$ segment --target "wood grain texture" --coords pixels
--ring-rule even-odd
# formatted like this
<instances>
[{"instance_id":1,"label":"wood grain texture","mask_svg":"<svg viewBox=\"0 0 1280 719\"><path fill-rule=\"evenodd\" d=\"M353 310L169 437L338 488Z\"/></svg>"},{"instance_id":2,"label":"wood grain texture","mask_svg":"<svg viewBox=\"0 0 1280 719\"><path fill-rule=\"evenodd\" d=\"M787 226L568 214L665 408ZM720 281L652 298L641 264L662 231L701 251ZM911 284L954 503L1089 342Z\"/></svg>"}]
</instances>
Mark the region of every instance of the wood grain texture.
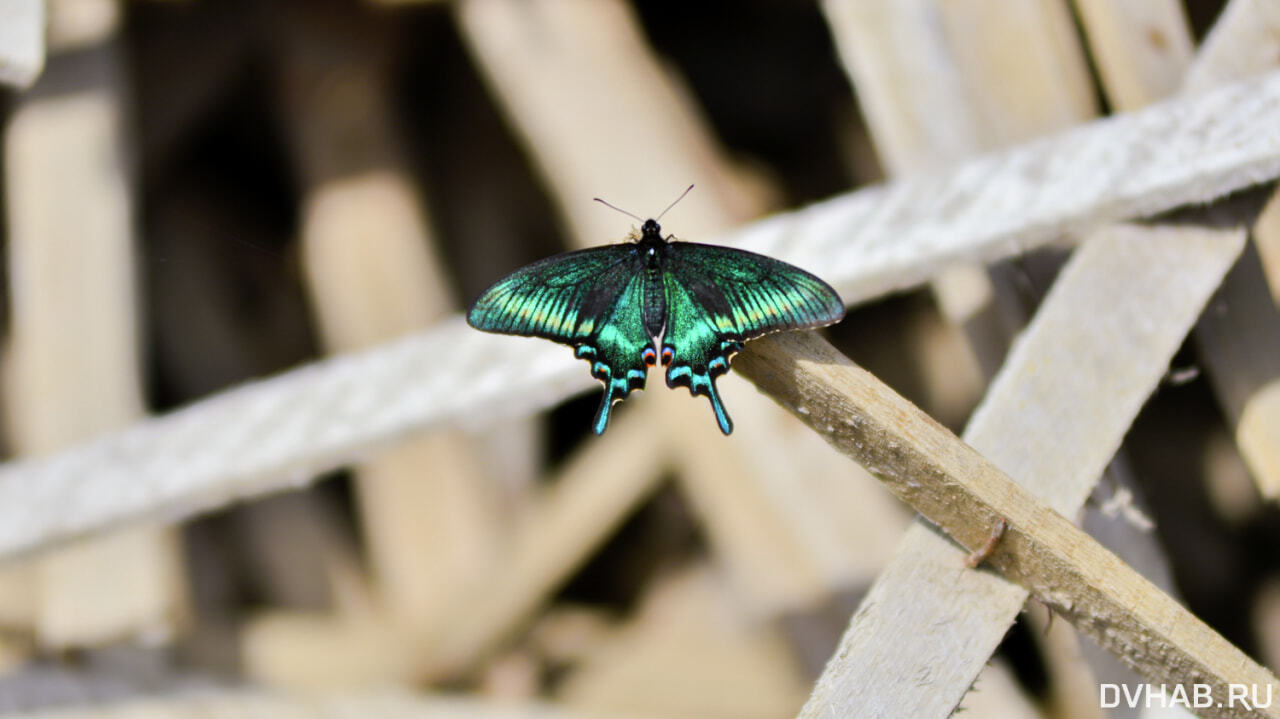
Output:
<instances>
[{"instance_id":1,"label":"wood grain texture","mask_svg":"<svg viewBox=\"0 0 1280 719\"><path fill-rule=\"evenodd\" d=\"M52 456L0 466L0 557L128 521L183 517L245 497L291 486L414 431L452 424L475 424L540 409L595 384L561 347L475 333L455 318L428 332L321 362L227 391L189 407ZM941 174L912 178L849 194L752 224L714 239L818 270L852 304L892 289L916 285L958 259L975 261L1007 256L1072 231L1120 218L1207 200L1280 174L1280 74L1156 106L969 162ZM1148 147L1149 137L1162 137L1159 154Z\"/></svg>"},{"instance_id":2,"label":"wood grain texture","mask_svg":"<svg viewBox=\"0 0 1280 719\"><path fill-rule=\"evenodd\" d=\"M740 370L832 443L887 483L893 491L966 548L982 547L998 518L1009 526L988 563L1009 579L1019 582L1154 683L1207 683L1225 706L1207 709L1203 716L1243 717L1260 715L1226 703L1231 682L1280 689L1274 677L1046 505L1041 503L981 455L812 334L791 333L755 341L737 362ZM867 648L844 645L829 666L827 675L857 678L851 684L819 685L801 717L881 716L944 716L956 706L903 706L900 696L877 691L882 677L899 675L895 666L867 673L845 664L865 662ZM896 639L934 644L939 655L957 658L990 653L964 646L965 613L987 614L981 603L967 605L953 621L917 627L918 635ZM962 550L955 548L955 563L936 561L934 571L951 573L952 582L1002 581L988 573L961 569ZM911 602L876 596L874 588L863 607L891 605L886 611L909 610L909 605L929 598L916 595ZM940 677L911 675L908 682L934 684ZM1026 590L1014 587L1015 609L1025 600ZM1280 717L1280 708L1271 707L1260 714Z\"/></svg>"},{"instance_id":3,"label":"wood grain texture","mask_svg":"<svg viewBox=\"0 0 1280 719\"><path fill-rule=\"evenodd\" d=\"M965 432L966 440L1055 512L1073 515L1116 450L1135 415L1166 369L1169 360L1243 244L1243 232L1225 233L1194 229L1156 229L1116 226L1079 248L1011 352ZM942 716L954 710L1026 600L1026 590L984 572L959 572L965 555L924 523L917 523L902 541L892 564L878 579L854 616L835 656L818 683L803 716L879 715L883 712L916 716ZM979 512L968 515L971 548L981 545L995 518ZM760 378L745 357L737 363L741 372L759 383ZM948 526L908 497L914 508L944 527ZM899 447L902 439L886 439Z\"/></svg>"}]
</instances>

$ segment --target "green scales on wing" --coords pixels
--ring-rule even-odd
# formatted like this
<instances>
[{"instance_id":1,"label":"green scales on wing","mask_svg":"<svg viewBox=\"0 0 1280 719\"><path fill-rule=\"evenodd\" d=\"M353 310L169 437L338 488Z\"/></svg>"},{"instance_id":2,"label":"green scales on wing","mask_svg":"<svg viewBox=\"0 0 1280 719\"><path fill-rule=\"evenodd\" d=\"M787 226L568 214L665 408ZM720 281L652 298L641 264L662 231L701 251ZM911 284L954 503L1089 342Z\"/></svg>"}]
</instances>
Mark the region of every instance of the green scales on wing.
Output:
<instances>
[{"instance_id":1,"label":"green scales on wing","mask_svg":"<svg viewBox=\"0 0 1280 719\"><path fill-rule=\"evenodd\" d=\"M604 393L593 427L598 435L606 430L612 405L644 386L648 367L662 361L668 387L686 386L692 394L708 396L721 431L729 435L733 426L716 390L715 379L729 371L730 360L745 341L775 331L823 326L839 321L845 312L841 300L828 284L806 271L766 256L727 247L664 240L657 220L645 220L639 241L564 253L521 268L486 290L467 313L469 325L485 331L547 338L574 347L576 357L590 361L592 375L604 384Z\"/></svg>"}]
</instances>

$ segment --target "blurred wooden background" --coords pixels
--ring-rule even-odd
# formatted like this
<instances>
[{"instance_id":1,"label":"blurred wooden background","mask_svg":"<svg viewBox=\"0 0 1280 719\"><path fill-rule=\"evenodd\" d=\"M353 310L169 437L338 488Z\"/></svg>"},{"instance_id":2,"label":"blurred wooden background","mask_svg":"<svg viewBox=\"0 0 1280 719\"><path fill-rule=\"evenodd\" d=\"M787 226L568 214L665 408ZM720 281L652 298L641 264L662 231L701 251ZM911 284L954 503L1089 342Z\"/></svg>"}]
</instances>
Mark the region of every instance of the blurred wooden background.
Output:
<instances>
[{"instance_id":1,"label":"blurred wooden background","mask_svg":"<svg viewBox=\"0 0 1280 719\"><path fill-rule=\"evenodd\" d=\"M9 458L50 457L255 379L424 334L439 339L481 289L515 267L558 251L622 240L632 221L591 202L595 195L647 217L693 182L697 189L664 219L664 229L695 242L880 181L949 175L962 161L1173 97L1189 98L1280 66L1280 8L1268 0L850 0L684 3L671 0L0 0L4 310L0 440ZM738 430L722 439L705 401L665 389L656 374L599 439L588 432L598 395L551 388L538 414L487 404L429 432L389 432L339 469L272 481L292 490L250 500L232 471L180 513L157 499L143 521L2 557L0 565L0 714L163 716L789 717L828 716L841 701L837 645L876 694L902 700L884 716L1058 717L1140 716L1098 707L1098 683L1143 681L1039 607L1018 589L972 586L955 563L924 579L914 559L953 549L869 475L735 374L721 382ZM1229 200L1122 228L1105 195L1076 212L1072 232L932 259L893 293L854 291L848 319L825 333L834 344L1093 535L1262 665L1280 667L1280 210L1262 176L1223 172L1216 191L1178 197ZM964 655L924 656L947 605L973 608L947 591L985 597L991 616L962 618L977 648ZM58 513L30 511L31 536L64 538ZM904 694L933 661L948 665L918 702ZM1204 233L1242 225L1252 229L1242 251ZM7 481L10 517L23 517L20 463ZM292 433L325 435L339 400ZM83 490L63 505L69 517L99 501ZM114 498L144 489L106 481L96 491ZM499 378L515 394L540 374ZM840 638L856 608L865 632ZM546 348L501 344L536 361ZM1131 201L1155 213L1184 204Z\"/></svg>"}]
</instances>

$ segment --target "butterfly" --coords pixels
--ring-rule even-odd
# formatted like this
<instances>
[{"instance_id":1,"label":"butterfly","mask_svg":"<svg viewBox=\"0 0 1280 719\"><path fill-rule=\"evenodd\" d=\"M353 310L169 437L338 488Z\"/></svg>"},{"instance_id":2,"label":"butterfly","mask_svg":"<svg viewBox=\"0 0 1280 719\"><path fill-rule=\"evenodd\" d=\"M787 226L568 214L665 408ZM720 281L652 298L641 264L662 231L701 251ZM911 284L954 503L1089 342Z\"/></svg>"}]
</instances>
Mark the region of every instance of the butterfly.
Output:
<instances>
[{"instance_id":1,"label":"butterfly","mask_svg":"<svg viewBox=\"0 0 1280 719\"><path fill-rule=\"evenodd\" d=\"M715 380L729 371L731 359L746 341L776 331L825 326L839 321L845 313L842 300L826 282L800 268L766 256L728 247L679 241L663 235L658 219L644 220L638 238L632 233L632 241L559 254L519 268L484 291L468 312L467 322L482 331L544 338L573 347L576 357L590 362L592 376L604 384L604 392L592 428L597 435L606 431L613 405L645 385L648 368L660 361L666 369L667 387L686 386L692 395L708 396L721 432L730 434L734 426L720 399Z\"/></svg>"}]
</instances>

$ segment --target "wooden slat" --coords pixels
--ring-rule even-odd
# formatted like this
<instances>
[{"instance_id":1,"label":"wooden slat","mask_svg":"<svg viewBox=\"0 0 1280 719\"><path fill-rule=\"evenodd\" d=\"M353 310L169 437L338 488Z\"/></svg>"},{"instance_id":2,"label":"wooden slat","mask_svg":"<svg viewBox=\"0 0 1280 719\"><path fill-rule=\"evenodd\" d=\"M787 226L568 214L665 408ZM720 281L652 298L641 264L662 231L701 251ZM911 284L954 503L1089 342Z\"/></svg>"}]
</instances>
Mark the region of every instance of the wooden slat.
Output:
<instances>
[{"instance_id":1,"label":"wooden slat","mask_svg":"<svg viewBox=\"0 0 1280 719\"><path fill-rule=\"evenodd\" d=\"M1280 322L1280 310L1272 300L1256 247L1251 244L1227 277L1195 329L1199 354L1223 411L1235 429L1238 447L1261 494L1273 501L1280 497L1280 421Z\"/></svg>"},{"instance_id":2,"label":"wooden slat","mask_svg":"<svg viewBox=\"0 0 1280 719\"><path fill-rule=\"evenodd\" d=\"M872 118L872 130L877 147L892 161L885 164L895 174L944 166L980 152L1087 121L1097 112L1079 39L1063 2L1006 2L1002 0L973 1L960 4L931 0L905 3L892 0L826 0L828 20L857 93L860 107ZM1000 266L960 265L947 269L930 283L937 305L968 351L947 353L948 363L972 365L968 373L954 367L944 381L955 386L967 375L977 375L970 391L975 402L984 382L996 375L1013 339L1030 317L1020 271ZM932 664L947 660L921 643L899 643L895 665L911 675L932 674ZM966 686L999 683L990 664L984 664L982 677L968 679ZM966 696L965 711L976 701L994 701L986 690ZM936 692L933 684L894 688L901 691ZM879 627L878 635L897 633L897 627ZM918 586L901 586L896 591L914 592ZM896 563L915 556L896 554ZM922 614L897 619L922 620Z\"/></svg>"},{"instance_id":3,"label":"wooden slat","mask_svg":"<svg viewBox=\"0 0 1280 719\"><path fill-rule=\"evenodd\" d=\"M1280 262L1275 261L1275 248L1280 246L1280 225L1273 217L1274 210L1264 213L1252 230L1255 242L1229 276L1197 328L1198 348L1219 402L1236 435L1237 445L1261 494L1273 501L1280 497L1280 314L1272 289L1280 286ZM1280 53L1280 7L1277 3L1233 0L1223 11L1186 78L1184 93L1206 92L1215 82L1254 76L1273 68ZM1280 205L1280 194L1272 196L1270 206Z\"/></svg>"},{"instance_id":4,"label":"wooden slat","mask_svg":"<svg viewBox=\"0 0 1280 719\"><path fill-rule=\"evenodd\" d=\"M393 120L388 60L378 49L390 43L389 27L360 10L285 3L281 15L279 83L282 113L294 139L292 159L303 185L301 232L302 267L321 336L330 352L361 349L423 329L456 311L449 289L450 282L420 202L421 193L398 159L405 154ZM495 488L465 433L450 431L419 437L373 456L355 467L354 493L370 569L374 605L359 617L295 617L278 612L260 618L246 631L247 666L252 676L299 685L405 679L427 671L432 637L449 624L459 602L493 569L502 529ZM369 646L366 652L317 651L317 646ZM369 661L379 653L392 661Z\"/></svg>"},{"instance_id":5,"label":"wooden slat","mask_svg":"<svg viewBox=\"0 0 1280 719\"><path fill-rule=\"evenodd\" d=\"M44 29L45 25L45 3L41 0L0 0L0 83L22 88L29 86L41 72L45 59Z\"/></svg>"},{"instance_id":6,"label":"wooden slat","mask_svg":"<svg viewBox=\"0 0 1280 719\"><path fill-rule=\"evenodd\" d=\"M619 438L618 446L627 448L625 453L608 443L593 443L581 449L558 475L510 539L511 554L482 592L470 599L467 612L460 613L452 630L443 636L437 654L440 664L432 669L435 676L447 676L463 672L517 630L547 596L602 543L638 503L655 489L659 475L652 466L633 459L660 454L659 437L639 416L618 415L609 432Z\"/></svg>"},{"instance_id":7,"label":"wooden slat","mask_svg":"<svg viewBox=\"0 0 1280 719\"><path fill-rule=\"evenodd\" d=\"M794 333L757 340L739 359L739 369L828 440L875 473L897 494L967 549L984 546L999 518L1008 525L988 562L1007 578L1019 582L1154 683L1208 684L1221 706L1205 708L1203 716L1240 717L1260 715L1226 703L1231 683L1276 691L1280 683L1269 673L1053 510L1053 505L1070 501L1070 491L1050 493L1057 498L1043 505L982 456L811 333ZM945 716L956 707L957 696L929 704L904 703L904 696L881 688L892 681L920 683L920 675L903 675L888 655L881 666L866 662L875 647L842 645L801 716ZM935 563L933 572L948 572L953 583L975 587L979 582L1008 588L978 593L990 602L956 605L951 622L916 625L911 636L895 640L928 643L942 656L961 661L979 655L984 662L992 647L974 647L965 640L967 622L989 614L1002 616L1024 603L1028 591L988 572L963 570L964 550L954 546L950 562ZM1166 283L1187 267L1185 253L1218 255L1212 262L1222 274L1244 237L1192 231L1186 242L1151 236L1131 238L1134 260L1150 262L1156 254L1185 255L1163 258L1161 274ZM929 594L915 594L913 603L878 595L875 587L852 624L854 631L867 616L866 610L912 613L914 604L935 601ZM1043 417L1057 429L1077 434L1097 431L1055 418ZM1084 248L1064 273L1086 268L1092 244ZM921 524L919 533L947 545L948 539ZM1092 476L1101 470L1102 461L1084 459ZM995 601L993 595L1007 591L1016 602ZM1026 438L1016 431L1004 438L1009 444ZM1280 708L1261 709L1262 716L1280 716ZM1200 301L1212 285L1201 277ZM947 685L940 677L929 675L926 683ZM1033 343L1027 340L1015 347L1015 356ZM1128 328L1150 338L1148 327ZM973 423L979 428L993 424L980 418ZM1036 477L1036 484L1048 483L1051 477ZM1120 376L1104 371L1099 377Z\"/></svg>"},{"instance_id":8,"label":"wooden slat","mask_svg":"<svg viewBox=\"0 0 1280 719\"><path fill-rule=\"evenodd\" d=\"M1145 229L1117 226L1079 248L1012 351L964 433L967 441L1057 512L1074 515L1117 448L1135 415L1165 372L1170 358L1240 249L1244 235L1191 229ZM944 716L956 707L1027 598L1025 589L983 572L959 572L964 554L924 523L917 523L900 544L894 561L877 581L855 615L835 657L823 673L802 717L877 715L888 708L914 716ZM920 627L947 627L922 642ZM931 676L926 687L916 683L922 672ZM743 373L761 381L749 363ZM975 513L968 522L992 522ZM903 652L903 646L919 647L921 651Z\"/></svg>"},{"instance_id":9,"label":"wooden slat","mask_svg":"<svg viewBox=\"0 0 1280 719\"><path fill-rule=\"evenodd\" d=\"M39 84L23 97L5 131L8 266L13 300L5 382L6 430L19 454L41 455L136 422L143 415L135 295L132 202L120 57L110 43L71 55L55 56ZM39 643L53 647L92 645L145 633L158 637L172 636L183 607L177 539L169 531L137 527L123 533L67 548L9 576L2 593L33 593L30 607Z\"/></svg>"},{"instance_id":10,"label":"wooden slat","mask_svg":"<svg viewBox=\"0 0 1280 719\"><path fill-rule=\"evenodd\" d=\"M1188 69L1182 85L1184 91L1203 92L1240 79L1271 71L1276 65L1276 48L1280 34L1280 6L1270 0L1230 0L1223 9L1198 51L1196 60Z\"/></svg>"},{"instance_id":11,"label":"wooden slat","mask_svg":"<svg viewBox=\"0 0 1280 719\"><path fill-rule=\"evenodd\" d=\"M272 717L276 719L609 719L609 715L568 711L547 703L499 702L456 697L422 696L392 690L358 693L274 693L257 690L239 691L212 691L171 698L146 698L89 708L59 709L8 715L16 719L221 719L241 719L245 717Z\"/></svg>"},{"instance_id":12,"label":"wooden slat","mask_svg":"<svg viewBox=\"0 0 1280 719\"><path fill-rule=\"evenodd\" d=\"M0 468L0 556L6 556L116 524L162 517L173 519L249 496L286 487L413 431L455 423L476 424L545 407L594 384L563 348L516 338L481 335L456 319L427 332L221 393L195 405L46 458L10 463ZM1006 256L1076 229L1212 198L1280 175L1280 138L1271 131L1280 121L1280 74L1166 103L963 164L943 174L903 180L836 198L708 239L763 252L823 272L852 304L891 289L916 285L957 259L978 260ZM1159 136L1161 151L1151 155L1146 143Z\"/></svg>"},{"instance_id":13,"label":"wooden slat","mask_svg":"<svg viewBox=\"0 0 1280 719\"><path fill-rule=\"evenodd\" d=\"M1122 110L1131 110L1166 98L1179 89L1194 54L1194 41L1180 0L1151 0L1141 3L1133 3L1122 0L1074 0L1110 103Z\"/></svg>"},{"instance_id":14,"label":"wooden slat","mask_svg":"<svg viewBox=\"0 0 1280 719\"><path fill-rule=\"evenodd\" d=\"M678 83L660 67L628 5L618 0L587 2L466 0L455 5L462 35L537 165L577 242L593 245L621 240L629 221L590 200L598 196L644 217L656 215L692 182L698 186L697 194L668 216L682 235L703 238L755 215L758 203L739 183L729 163Z\"/></svg>"}]
</instances>

